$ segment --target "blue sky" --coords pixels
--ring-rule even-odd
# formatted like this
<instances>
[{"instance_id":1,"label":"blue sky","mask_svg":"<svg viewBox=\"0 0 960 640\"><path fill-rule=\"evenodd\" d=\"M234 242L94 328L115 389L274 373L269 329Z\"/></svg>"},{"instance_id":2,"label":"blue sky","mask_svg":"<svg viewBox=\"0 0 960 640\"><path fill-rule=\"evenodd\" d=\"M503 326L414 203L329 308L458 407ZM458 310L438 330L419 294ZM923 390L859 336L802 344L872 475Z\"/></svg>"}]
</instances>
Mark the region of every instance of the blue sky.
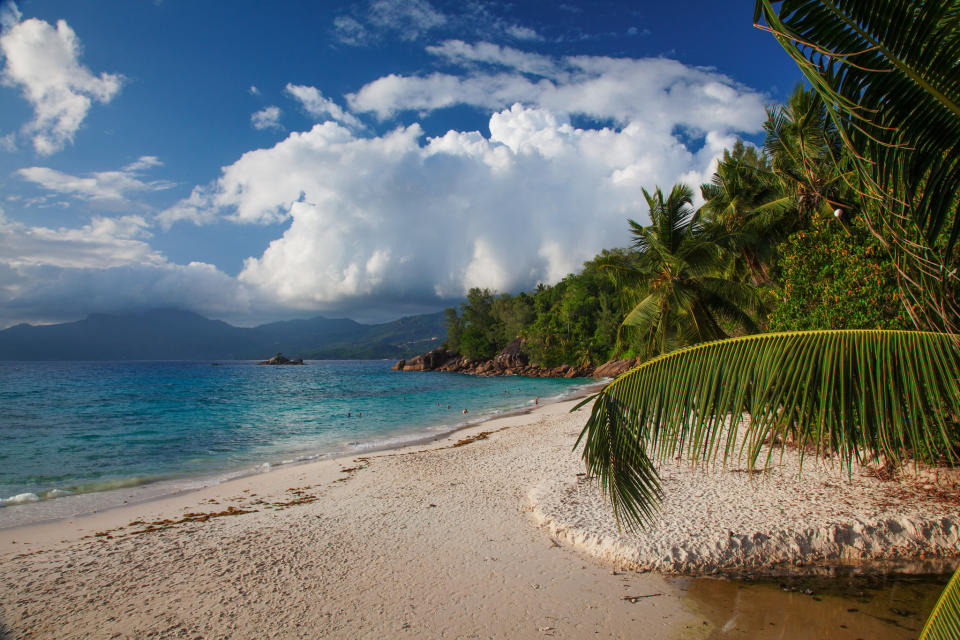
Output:
<instances>
[{"instance_id":1,"label":"blue sky","mask_svg":"<svg viewBox=\"0 0 960 640\"><path fill-rule=\"evenodd\" d=\"M556 281L601 250L627 243L625 218L646 219L640 189L706 180L717 155L739 135L759 143L764 107L783 100L801 77L771 36L752 27L752 3L681 2L444 2L424 0L371 0L337 3L166 0L26 1L0 4L0 325L73 320L92 312L175 306L241 324L320 314L376 321L448 307L474 285L512 292Z\"/></svg>"}]
</instances>

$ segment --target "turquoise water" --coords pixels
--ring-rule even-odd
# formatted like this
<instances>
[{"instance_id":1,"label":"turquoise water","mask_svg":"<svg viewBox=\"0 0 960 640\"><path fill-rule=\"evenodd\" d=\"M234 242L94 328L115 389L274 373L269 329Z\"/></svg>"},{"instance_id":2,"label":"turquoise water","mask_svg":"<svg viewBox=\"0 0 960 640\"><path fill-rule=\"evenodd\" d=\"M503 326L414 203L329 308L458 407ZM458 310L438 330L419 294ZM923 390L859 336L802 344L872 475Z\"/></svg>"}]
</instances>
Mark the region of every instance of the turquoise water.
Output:
<instances>
[{"instance_id":1,"label":"turquoise water","mask_svg":"<svg viewBox=\"0 0 960 640\"><path fill-rule=\"evenodd\" d=\"M15 509L17 505L67 496L226 472L266 470L268 466L389 446L450 430L463 423L532 405L538 395L542 402L571 392L587 380L484 378L438 372L395 372L388 361L313 361L304 366L265 367L246 362L132 362L0 362L0 504Z\"/></svg>"}]
</instances>

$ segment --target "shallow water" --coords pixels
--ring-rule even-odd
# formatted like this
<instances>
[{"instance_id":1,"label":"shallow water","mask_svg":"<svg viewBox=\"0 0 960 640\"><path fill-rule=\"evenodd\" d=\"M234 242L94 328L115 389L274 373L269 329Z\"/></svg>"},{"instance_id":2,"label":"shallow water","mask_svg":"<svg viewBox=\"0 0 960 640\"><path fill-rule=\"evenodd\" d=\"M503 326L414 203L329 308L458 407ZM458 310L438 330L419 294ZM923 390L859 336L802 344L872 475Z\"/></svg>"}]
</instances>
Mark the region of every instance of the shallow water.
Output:
<instances>
[{"instance_id":1,"label":"shallow water","mask_svg":"<svg viewBox=\"0 0 960 640\"><path fill-rule=\"evenodd\" d=\"M746 638L796 640L904 640L917 638L926 618L949 579L948 575L909 575L877 576L853 575L829 577L794 577L754 581L702 578L681 578L675 579L689 598L688 602L703 618L709 640L725 640Z\"/></svg>"},{"instance_id":2,"label":"shallow water","mask_svg":"<svg viewBox=\"0 0 960 640\"><path fill-rule=\"evenodd\" d=\"M588 381L520 378L483 378L449 373L392 371L389 361L312 361L304 366L258 366L249 362L202 362L0 362L0 507L0 527L70 515L186 489L216 482L240 473L264 471L271 466L392 446L450 431L460 425L532 405L538 396L544 401L567 394ZM113 502L91 494L109 494L116 498Z\"/></svg>"}]
</instances>

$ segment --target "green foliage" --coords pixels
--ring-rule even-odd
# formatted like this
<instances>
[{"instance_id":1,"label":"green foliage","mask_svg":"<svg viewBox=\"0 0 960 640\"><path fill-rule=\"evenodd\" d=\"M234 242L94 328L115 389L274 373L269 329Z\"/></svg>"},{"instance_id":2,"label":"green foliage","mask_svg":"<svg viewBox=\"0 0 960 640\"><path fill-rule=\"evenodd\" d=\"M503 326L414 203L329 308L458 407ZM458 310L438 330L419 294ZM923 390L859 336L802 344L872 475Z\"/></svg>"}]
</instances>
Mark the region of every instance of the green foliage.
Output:
<instances>
[{"instance_id":1,"label":"green foliage","mask_svg":"<svg viewBox=\"0 0 960 640\"><path fill-rule=\"evenodd\" d=\"M922 2L857 0L756 0L754 20L770 31L796 63L822 102L831 129L837 133L845 150L843 158L833 157L850 188L858 194L853 202L873 233L889 251L897 268L899 296L915 326L949 332L960 332L960 256L952 250L960 239L960 199L956 185L960 184L960 85L957 81L957 61L960 57L959 0L926 0Z\"/></svg>"},{"instance_id":2,"label":"green foliage","mask_svg":"<svg viewBox=\"0 0 960 640\"><path fill-rule=\"evenodd\" d=\"M563 364L578 365L586 363L600 364L610 357L615 346L617 327L622 317L622 309L618 303L616 287L611 277L600 269L599 264L610 256L626 254L623 250L603 251L597 259L587 262L580 274L568 276L553 287L540 286L533 296L535 313L534 320L523 333L531 360L541 366L551 367Z\"/></svg>"},{"instance_id":3,"label":"green foliage","mask_svg":"<svg viewBox=\"0 0 960 640\"><path fill-rule=\"evenodd\" d=\"M452 308L446 310L447 346L471 359L489 359L517 338L526 340L526 350L533 363L545 367L554 367L562 364L579 365L587 363L600 364L610 358L616 342L617 328L623 316L616 287L611 277L599 267L599 262L613 256L627 255L623 250L604 251L596 260L586 262L580 274L568 276L554 286L541 285L530 293L496 295L488 290L472 289L458 311Z\"/></svg>"},{"instance_id":4,"label":"green foliage","mask_svg":"<svg viewBox=\"0 0 960 640\"><path fill-rule=\"evenodd\" d=\"M779 248L779 300L770 318L769 329L776 331L828 329L890 329L907 328L910 324L904 313L897 294L895 267L886 252L857 220L847 228L835 219L815 216L809 228L791 235Z\"/></svg>"},{"instance_id":5,"label":"green foliage","mask_svg":"<svg viewBox=\"0 0 960 640\"><path fill-rule=\"evenodd\" d=\"M493 307L494 297L489 289L472 288L468 293L466 302L461 306L460 323L461 331L459 337L459 350L464 356L475 360L488 359L493 357L503 345L499 345L497 341L498 336L502 334L502 329L499 325L499 319L493 315Z\"/></svg>"}]
</instances>

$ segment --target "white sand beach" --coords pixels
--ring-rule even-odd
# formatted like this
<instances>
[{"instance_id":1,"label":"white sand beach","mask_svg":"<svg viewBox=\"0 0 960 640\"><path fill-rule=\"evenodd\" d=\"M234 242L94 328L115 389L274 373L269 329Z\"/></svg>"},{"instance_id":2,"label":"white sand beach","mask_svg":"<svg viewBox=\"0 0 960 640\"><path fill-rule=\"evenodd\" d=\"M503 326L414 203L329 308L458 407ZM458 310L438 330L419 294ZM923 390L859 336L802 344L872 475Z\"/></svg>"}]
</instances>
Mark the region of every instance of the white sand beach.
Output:
<instances>
[{"instance_id":1,"label":"white sand beach","mask_svg":"<svg viewBox=\"0 0 960 640\"><path fill-rule=\"evenodd\" d=\"M665 571L707 571L785 561L956 556L959 550L957 503L926 498L906 485L853 475L852 484L834 470L809 468L800 482L789 462L765 481L731 469L707 474L682 466L664 468L664 521L643 536L620 536L590 483L584 482L578 453L570 451L588 410L570 414L571 401L541 407L531 413L492 420L428 445L291 467L235 480L188 494L60 522L0 531L0 638L313 638L536 638L541 637L708 638L716 629L684 594L678 582L654 572L620 571L625 568Z\"/></svg>"}]
</instances>

